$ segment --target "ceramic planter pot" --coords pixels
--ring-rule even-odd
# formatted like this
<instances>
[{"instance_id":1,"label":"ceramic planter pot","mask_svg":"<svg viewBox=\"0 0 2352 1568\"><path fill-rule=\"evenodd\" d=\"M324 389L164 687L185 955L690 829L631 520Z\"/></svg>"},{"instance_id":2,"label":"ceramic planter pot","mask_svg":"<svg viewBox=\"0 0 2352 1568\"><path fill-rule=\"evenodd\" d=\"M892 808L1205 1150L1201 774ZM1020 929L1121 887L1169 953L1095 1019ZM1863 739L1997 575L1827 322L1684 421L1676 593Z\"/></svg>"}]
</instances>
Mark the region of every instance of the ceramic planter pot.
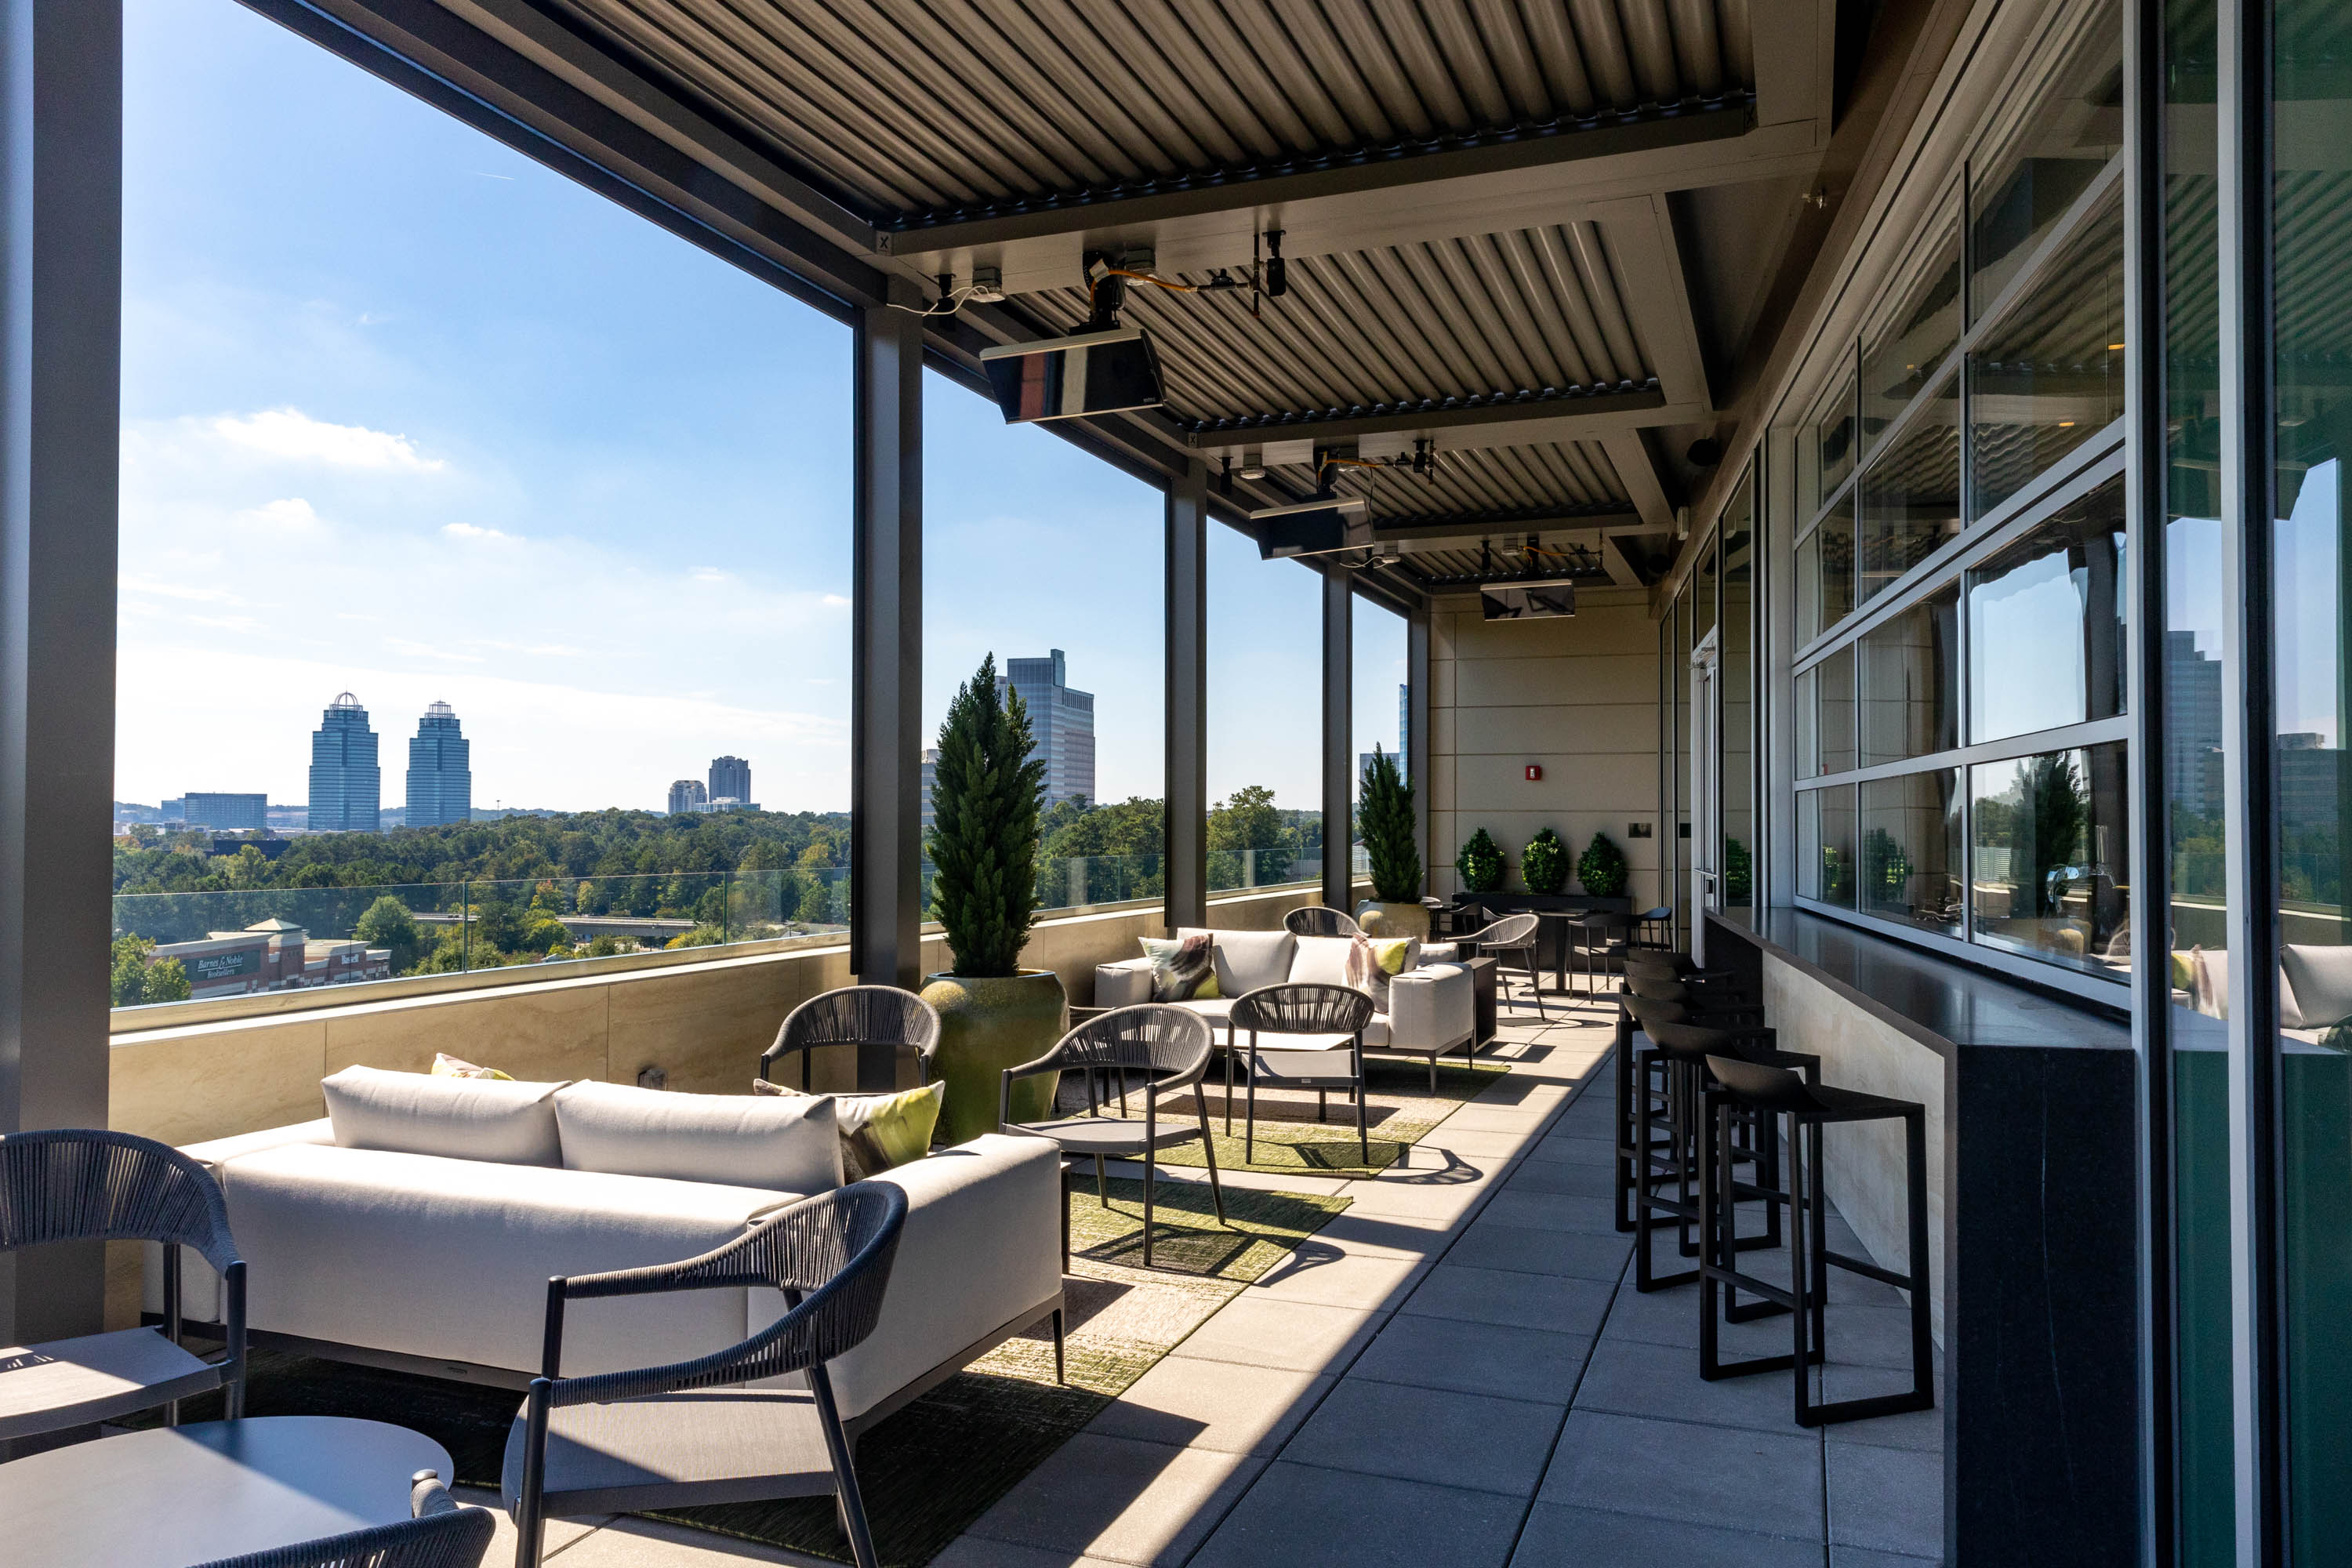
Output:
<instances>
[{"instance_id":1,"label":"ceramic planter pot","mask_svg":"<svg viewBox=\"0 0 2352 1568\"><path fill-rule=\"evenodd\" d=\"M951 1145L998 1129L1003 1071L1045 1056L1068 1029L1068 1007L1062 984L1054 971L1024 971L1008 977L962 977L946 973L930 975L919 994L941 1017L941 1036L934 1063L936 1077L946 1084L939 1143ZM1014 1089L1012 1113L1015 1121L1044 1121L1050 1115L1058 1073L1048 1073L1021 1081Z\"/></svg>"},{"instance_id":2,"label":"ceramic planter pot","mask_svg":"<svg viewBox=\"0 0 2352 1568\"><path fill-rule=\"evenodd\" d=\"M1410 937L1427 942L1431 930L1430 910L1419 902L1386 902L1368 900L1360 908L1357 918L1360 927L1369 936Z\"/></svg>"}]
</instances>

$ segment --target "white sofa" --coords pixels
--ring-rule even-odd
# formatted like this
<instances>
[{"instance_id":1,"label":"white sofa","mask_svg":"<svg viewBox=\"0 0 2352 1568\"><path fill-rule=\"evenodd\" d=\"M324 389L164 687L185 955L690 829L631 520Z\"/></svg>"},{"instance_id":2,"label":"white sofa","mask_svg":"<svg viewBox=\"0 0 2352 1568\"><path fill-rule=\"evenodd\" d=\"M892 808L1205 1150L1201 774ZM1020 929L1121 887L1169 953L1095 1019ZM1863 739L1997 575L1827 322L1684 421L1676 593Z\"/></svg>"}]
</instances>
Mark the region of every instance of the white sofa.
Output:
<instances>
[{"instance_id":1,"label":"white sofa","mask_svg":"<svg viewBox=\"0 0 2352 1568\"><path fill-rule=\"evenodd\" d=\"M1436 1056L1460 1047L1467 1057L1475 1052L1475 1001L1472 974L1463 964L1425 959L1419 942L1408 952L1405 970L1390 980L1390 1010L1375 1014L1363 1040L1367 1053L1424 1057L1430 1059L1433 1086ZM1286 983L1345 984L1353 938L1297 936L1285 931L1209 931L1220 997L1178 1004L1203 1015L1231 1036L1229 1018L1233 1002L1250 990ZM1095 976L1095 1005L1108 1008L1151 1001L1150 961L1139 958L1097 966ZM1180 938L1198 934L1198 928L1179 928Z\"/></svg>"},{"instance_id":2,"label":"white sofa","mask_svg":"<svg viewBox=\"0 0 2352 1568\"><path fill-rule=\"evenodd\" d=\"M735 1135L734 1142L785 1151L782 1159L738 1160L722 1135L675 1160L626 1127L565 1142L552 1121L553 1147L468 1133L509 1157L490 1162L450 1154L446 1138L416 1137L343 1113L329 1079L330 1118L186 1148L220 1179L248 1280L248 1321L257 1342L520 1387L539 1372L547 1279L683 1259L736 1237L759 1215L842 1181L831 1102L683 1095L612 1086L482 1085L489 1089L559 1090L593 1089L626 1116L643 1109L620 1096L647 1096L693 1114L759 1106L822 1106L795 1127ZM1053 1144L990 1134L891 1170L879 1178L902 1188L910 1204L880 1319L873 1335L830 1369L844 1417L862 1428L1024 1328L1060 1312L1060 1179ZM564 1374L656 1365L727 1348L782 1313L782 1296L767 1289L718 1289L574 1302L565 1315ZM216 1318L215 1281L191 1258L186 1311L194 1319ZM712 1176L736 1165L763 1165L746 1184L657 1173L681 1169ZM160 1252L151 1248L146 1288L151 1310L160 1308Z\"/></svg>"}]
</instances>

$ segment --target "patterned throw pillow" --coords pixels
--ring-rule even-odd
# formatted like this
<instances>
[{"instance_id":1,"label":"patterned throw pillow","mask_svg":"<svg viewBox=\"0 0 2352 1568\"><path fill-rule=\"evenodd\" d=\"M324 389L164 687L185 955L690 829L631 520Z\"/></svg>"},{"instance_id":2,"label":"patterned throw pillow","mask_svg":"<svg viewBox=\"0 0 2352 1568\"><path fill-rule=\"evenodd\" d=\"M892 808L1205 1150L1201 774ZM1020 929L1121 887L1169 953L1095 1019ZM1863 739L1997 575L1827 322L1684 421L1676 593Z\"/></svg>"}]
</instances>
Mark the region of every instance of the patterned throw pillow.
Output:
<instances>
[{"instance_id":1,"label":"patterned throw pillow","mask_svg":"<svg viewBox=\"0 0 2352 1568\"><path fill-rule=\"evenodd\" d=\"M1199 932L1178 939L1139 938L1152 968L1152 1000L1156 1003L1216 999L1221 995L1213 965L1213 939L1209 933Z\"/></svg>"},{"instance_id":2,"label":"patterned throw pillow","mask_svg":"<svg viewBox=\"0 0 2352 1568\"><path fill-rule=\"evenodd\" d=\"M755 1078L753 1094L791 1098L829 1098L834 1100L845 1182L858 1182L922 1157L928 1151L944 1098L944 1082L891 1094L854 1094L812 1095Z\"/></svg>"},{"instance_id":3,"label":"patterned throw pillow","mask_svg":"<svg viewBox=\"0 0 2352 1568\"><path fill-rule=\"evenodd\" d=\"M482 1067L443 1053L436 1053L429 1076L449 1078L513 1081L510 1075L496 1068Z\"/></svg>"},{"instance_id":4,"label":"patterned throw pillow","mask_svg":"<svg viewBox=\"0 0 2352 1568\"><path fill-rule=\"evenodd\" d=\"M1390 983L1392 977L1403 972L1413 944L1412 938L1373 939L1358 932L1353 938L1348 963L1347 984L1371 996L1377 1011L1386 1015L1390 1010Z\"/></svg>"}]
</instances>

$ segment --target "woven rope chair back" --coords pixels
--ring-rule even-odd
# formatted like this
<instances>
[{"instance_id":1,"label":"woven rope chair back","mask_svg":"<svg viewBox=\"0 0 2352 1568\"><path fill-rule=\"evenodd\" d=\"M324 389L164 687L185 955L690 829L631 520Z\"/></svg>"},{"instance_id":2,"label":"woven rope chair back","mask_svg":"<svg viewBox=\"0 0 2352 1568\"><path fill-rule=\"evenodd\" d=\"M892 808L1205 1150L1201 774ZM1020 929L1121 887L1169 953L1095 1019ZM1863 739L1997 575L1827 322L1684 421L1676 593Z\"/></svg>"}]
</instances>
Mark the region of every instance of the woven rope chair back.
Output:
<instances>
[{"instance_id":1,"label":"woven rope chair back","mask_svg":"<svg viewBox=\"0 0 2352 1568\"><path fill-rule=\"evenodd\" d=\"M1181 1076L1205 1066L1213 1043L1213 1033L1205 1018L1190 1009L1166 1005L1145 1004L1115 1010L1084 1023L1066 1036L1055 1052L1072 1068L1086 1066L1146 1072L1160 1076Z\"/></svg>"},{"instance_id":2,"label":"woven rope chair back","mask_svg":"<svg viewBox=\"0 0 2352 1568\"><path fill-rule=\"evenodd\" d=\"M1349 986L1324 984L1298 983L1272 985L1250 992L1235 1001L1229 1018L1236 1030L1275 1033L1353 1035L1367 1027L1374 1013L1371 997Z\"/></svg>"},{"instance_id":3,"label":"woven rope chair back","mask_svg":"<svg viewBox=\"0 0 2352 1568\"><path fill-rule=\"evenodd\" d=\"M496 1531L492 1514L481 1508L463 1508L308 1542L206 1563L197 1568L478 1568Z\"/></svg>"},{"instance_id":4,"label":"woven rope chair back","mask_svg":"<svg viewBox=\"0 0 2352 1568\"><path fill-rule=\"evenodd\" d=\"M558 1381L553 1399L557 1405L607 1402L693 1389L725 1386L799 1372L838 1357L866 1341L878 1319L908 1208L906 1194L892 1183L861 1182L803 1201L762 1220L748 1238L702 1270L680 1276L677 1288L767 1286L801 1298L782 1317L740 1345L692 1361L657 1368L602 1373ZM620 1292L574 1287L574 1300Z\"/></svg>"},{"instance_id":5,"label":"woven rope chair back","mask_svg":"<svg viewBox=\"0 0 2352 1568\"><path fill-rule=\"evenodd\" d=\"M1360 927L1354 920L1340 910L1319 905L1297 908L1285 916L1285 928L1295 936L1350 937L1360 933Z\"/></svg>"},{"instance_id":6,"label":"woven rope chair back","mask_svg":"<svg viewBox=\"0 0 2352 1568\"><path fill-rule=\"evenodd\" d=\"M787 1016L770 1048L761 1056L761 1077L781 1058L801 1054L805 1070L808 1051L832 1046L892 1047L890 1055L868 1064L869 1052L859 1052L859 1089L896 1089L897 1059L904 1050L927 1060L937 1047L941 1025L936 1011L917 994L891 986L862 985L835 989L808 1000ZM869 1076L887 1077L888 1082L866 1083Z\"/></svg>"},{"instance_id":7,"label":"woven rope chair back","mask_svg":"<svg viewBox=\"0 0 2352 1568\"><path fill-rule=\"evenodd\" d=\"M222 1194L213 1176L198 1163L169 1146L132 1135L100 1130L50 1130L0 1136L0 1250L75 1240L153 1241L192 1247L219 1269L236 1259Z\"/></svg>"},{"instance_id":8,"label":"woven rope chair back","mask_svg":"<svg viewBox=\"0 0 2352 1568\"><path fill-rule=\"evenodd\" d=\"M1475 936L1481 946L1499 948L1516 948L1532 943L1540 922L1537 915L1529 912L1506 916Z\"/></svg>"}]
</instances>

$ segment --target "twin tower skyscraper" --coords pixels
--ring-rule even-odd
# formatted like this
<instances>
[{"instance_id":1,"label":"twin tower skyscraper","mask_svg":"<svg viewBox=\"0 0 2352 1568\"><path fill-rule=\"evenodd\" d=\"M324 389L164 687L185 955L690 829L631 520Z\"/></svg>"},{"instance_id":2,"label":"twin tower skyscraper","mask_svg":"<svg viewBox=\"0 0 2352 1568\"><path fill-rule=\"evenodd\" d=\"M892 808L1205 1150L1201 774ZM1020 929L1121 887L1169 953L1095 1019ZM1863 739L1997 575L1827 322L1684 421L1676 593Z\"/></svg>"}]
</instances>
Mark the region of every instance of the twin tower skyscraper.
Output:
<instances>
[{"instance_id":1,"label":"twin tower skyscraper","mask_svg":"<svg viewBox=\"0 0 2352 1568\"><path fill-rule=\"evenodd\" d=\"M308 826L310 831L378 831L381 827L381 770L378 760L378 738L370 724L367 711L352 693L345 691L325 710L320 726L313 734L309 782ZM435 701L421 718L417 733L409 741L405 822L410 827L471 820L470 742L462 735L458 720L447 702Z\"/></svg>"}]
</instances>

